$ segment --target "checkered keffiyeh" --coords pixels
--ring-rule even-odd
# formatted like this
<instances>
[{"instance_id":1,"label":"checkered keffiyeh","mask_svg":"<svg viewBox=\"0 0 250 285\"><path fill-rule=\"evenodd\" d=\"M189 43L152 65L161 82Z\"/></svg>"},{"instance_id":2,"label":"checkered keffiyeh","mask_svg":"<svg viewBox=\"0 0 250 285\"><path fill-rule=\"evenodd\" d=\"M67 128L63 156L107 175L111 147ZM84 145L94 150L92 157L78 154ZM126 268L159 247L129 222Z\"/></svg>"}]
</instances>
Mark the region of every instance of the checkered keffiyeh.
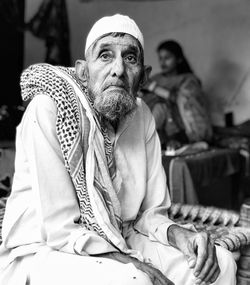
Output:
<instances>
[{"instance_id":1,"label":"checkered keffiyeh","mask_svg":"<svg viewBox=\"0 0 250 285\"><path fill-rule=\"evenodd\" d=\"M118 236L120 240L118 244L122 244L126 249L126 244L120 233L122 221L120 217L120 205L113 184L115 177L115 169L112 145L107 134L105 127L101 127L89 100L86 85L77 78L73 68L57 67L46 64L37 64L31 66L24 71L21 76L21 88L23 100L31 99L38 94L43 94L47 95L53 99L57 107L57 113L56 130L64 160L66 168L72 179L78 198L80 210L80 218L79 223L88 230L94 231L111 243L116 246ZM94 169L93 182L87 182L86 175L90 169ZM86 165L86 158L91 150L92 160L94 164L94 168L90 164ZM85 107L76 92L77 87L84 99ZM89 144L89 136L94 127L95 130L92 139ZM91 114L86 110L92 110Z\"/></svg>"}]
</instances>

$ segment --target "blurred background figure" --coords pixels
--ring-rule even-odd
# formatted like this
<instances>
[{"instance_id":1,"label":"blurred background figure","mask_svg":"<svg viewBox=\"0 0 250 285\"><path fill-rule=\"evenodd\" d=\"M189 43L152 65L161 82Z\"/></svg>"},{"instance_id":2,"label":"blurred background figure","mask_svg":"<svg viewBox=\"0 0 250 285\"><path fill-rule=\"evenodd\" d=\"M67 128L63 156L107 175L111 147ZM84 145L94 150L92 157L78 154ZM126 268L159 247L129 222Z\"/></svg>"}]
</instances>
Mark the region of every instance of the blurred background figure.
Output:
<instances>
[{"instance_id":1,"label":"blurred background figure","mask_svg":"<svg viewBox=\"0 0 250 285\"><path fill-rule=\"evenodd\" d=\"M151 77L147 85L142 88L142 96L152 112L156 122L156 127L160 137L162 148L164 149L168 147L178 148L184 144L200 141L210 141L212 136L212 129L209 117L205 105L201 82L194 73L187 60L179 43L173 40L168 40L161 43L157 49L158 60L161 68L161 72L156 74Z\"/></svg>"}]
</instances>

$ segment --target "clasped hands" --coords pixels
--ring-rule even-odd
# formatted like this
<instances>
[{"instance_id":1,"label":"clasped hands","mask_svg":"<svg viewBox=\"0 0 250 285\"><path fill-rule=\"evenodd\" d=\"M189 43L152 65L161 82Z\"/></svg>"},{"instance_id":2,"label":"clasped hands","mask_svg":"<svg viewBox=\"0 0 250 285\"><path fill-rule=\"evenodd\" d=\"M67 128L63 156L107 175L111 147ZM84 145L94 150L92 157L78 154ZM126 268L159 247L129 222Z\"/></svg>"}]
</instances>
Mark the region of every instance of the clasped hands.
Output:
<instances>
[{"instance_id":1,"label":"clasped hands","mask_svg":"<svg viewBox=\"0 0 250 285\"><path fill-rule=\"evenodd\" d=\"M168 232L168 238L170 245L178 249L183 253L186 258L189 266L193 271L195 279L194 284L199 285L207 285L215 282L219 275L220 271L216 253L216 249L213 242L207 232L194 232L190 230L186 229L174 224L169 227Z\"/></svg>"}]
</instances>

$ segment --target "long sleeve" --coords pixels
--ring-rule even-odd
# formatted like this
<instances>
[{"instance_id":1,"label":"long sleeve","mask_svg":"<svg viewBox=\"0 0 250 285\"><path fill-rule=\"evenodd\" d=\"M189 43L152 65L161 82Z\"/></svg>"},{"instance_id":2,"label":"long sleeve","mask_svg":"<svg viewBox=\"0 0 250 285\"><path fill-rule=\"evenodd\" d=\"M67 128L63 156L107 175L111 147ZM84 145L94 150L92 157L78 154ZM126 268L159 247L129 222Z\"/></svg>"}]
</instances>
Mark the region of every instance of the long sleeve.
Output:
<instances>
[{"instance_id":1,"label":"long sleeve","mask_svg":"<svg viewBox=\"0 0 250 285\"><path fill-rule=\"evenodd\" d=\"M144 136L146 140L145 145L146 166L145 173L145 190L136 221L134 224L134 228L139 232L149 237L150 240L159 242L168 246L167 232L170 225L175 224L168 216L168 210L171 205L170 195L167 187L165 171L162 165L161 148L159 138L155 128L155 122L152 115L146 105L142 103L143 107ZM136 197L139 199L139 192ZM194 228L188 225L187 228ZM142 169L142 163L140 162ZM136 191L139 191L137 187Z\"/></svg>"},{"instance_id":2,"label":"long sleeve","mask_svg":"<svg viewBox=\"0 0 250 285\"><path fill-rule=\"evenodd\" d=\"M167 237L167 231L169 226L175 223L168 218L168 210L171 204L169 193L167 188L165 172L162 165L161 156L161 149L159 139L155 127L155 123L150 113L150 116L145 116L150 119L146 121L148 121L148 126L146 130L146 146L147 168L147 176L146 187L147 191L140 209L141 214L140 217L135 225L135 228L144 234L148 235L150 239L154 241L158 241L164 244L168 244Z\"/></svg>"},{"instance_id":3,"label":"long sleeve","mask_svg":"<svg viewBox=\"0 0 250 285\"><path fill-rule=\"evenodd\" d=\"M57 109L52 99L44 95L37 95L30 103L24 116L21 126L21 140L28 162L31 180L31 186L35 203L36 213L38 218L42 240L49 246L60 251L85 255L86 254L93 254L107 252L116 250L111 245L102 238L93 232L88 231L78 224L80 213L75 190L70 177L64 165L64 161L56 133L56 121Z\"/></svg>"}]
</instances>

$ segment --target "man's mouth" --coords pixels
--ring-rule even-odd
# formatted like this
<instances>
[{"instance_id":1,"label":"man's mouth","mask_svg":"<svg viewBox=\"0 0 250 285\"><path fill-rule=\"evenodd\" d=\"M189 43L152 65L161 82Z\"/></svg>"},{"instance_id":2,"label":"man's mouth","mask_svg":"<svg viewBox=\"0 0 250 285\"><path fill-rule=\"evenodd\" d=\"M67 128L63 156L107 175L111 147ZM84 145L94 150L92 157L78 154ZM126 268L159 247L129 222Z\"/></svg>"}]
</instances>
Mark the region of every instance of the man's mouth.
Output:
<instances>
[{"instance_id":1,"label":"man's mouth","mask_svg":"<svg viewBox=\"0 0 250 285\"><path fill-rule=\"evenodd\" d=\"M107 84L109 85L105 86L104 91L108 89L111 90L123 90L127 91L127 89L125 85L126 84L119 84L115 83L117 84Z\"/></svg>"}]
</instances>

